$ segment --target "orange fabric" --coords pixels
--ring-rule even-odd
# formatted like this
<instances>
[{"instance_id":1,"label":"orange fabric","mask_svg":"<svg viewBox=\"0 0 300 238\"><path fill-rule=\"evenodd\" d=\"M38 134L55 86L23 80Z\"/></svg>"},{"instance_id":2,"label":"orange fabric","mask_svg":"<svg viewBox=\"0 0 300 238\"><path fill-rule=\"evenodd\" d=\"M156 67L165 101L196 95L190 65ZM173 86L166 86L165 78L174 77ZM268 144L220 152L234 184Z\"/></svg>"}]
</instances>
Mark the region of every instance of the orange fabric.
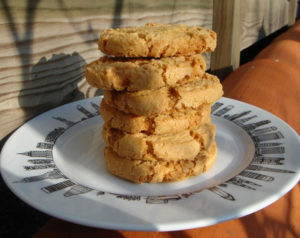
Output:
<instances>
[{"instance_id":1,"label":"orange fabric","mask_svg":"<svg viewBox=\"0 0 300 238\"><path fill-rule=\"evenodd\" d=\"M256 57L254 61L248 63L240 67L223 81L224 92L226 97L234 98L255 105L264 109L283 119L300 134L300 53L299 49L300 45L300 20L298 20L294 27L279 37ZM181 237L185 238L192 237L210 237L239 238L254 237L258 238L269 237L287 238L292 237L300 237L300 227L299 223L300 215L300 184L298 183L290 192L273 204L255 213L242 218L207 227L182 231L170 232L150 232L114 231L84 227L66 222L57 219L53 219L41 229L35 236L36 238L41 237L45 238L50 237L126 237L130 238L161 237Z\"/></svg>"},{"instance_id":2,"label":"orange fabric","mask_svg":"<svg viewBox=\"0 0 300 238\"><path fill-rule=\"evenodd\" d=\"M300 34L300 20L297 20L295 24L294 23L293 27L288 30L288 31L281 35L276 38L273 43L279 41L286 39L294 40L298 42L299 42Z\"/></svg>"},{"instance_id":3,"label":"orange fabric","mask_svg":"<svg viewBox=\"0 0 300 238\"><path fill-rule=\"evenodd\" d=\"M300 72L300 67L295 67L300 61L300 46L299 42L294 40L288 39L284 39L280 41L277 41L267 47L257 55L255 59L271 59L275 62L281 64L288 64L288 66L293 68L299 72Z\"/></svg>"},{"instance_id":4,"label":"orange fabric","mask_svg":"<svg viewBox=\"0 0 300 238\"><path fill-rule=\"evenodd\" d=\"M258 59L244 65L239 68L224 80L223 87L226 96L260 107L270 112L288 122L296 131L300 132L300 110L300 71L296 66L298 63L300 69L300 61L298 62L294 61L294 64L290 65L283 62L279 63L271 59Z\"/></svg>"}]
</instances>

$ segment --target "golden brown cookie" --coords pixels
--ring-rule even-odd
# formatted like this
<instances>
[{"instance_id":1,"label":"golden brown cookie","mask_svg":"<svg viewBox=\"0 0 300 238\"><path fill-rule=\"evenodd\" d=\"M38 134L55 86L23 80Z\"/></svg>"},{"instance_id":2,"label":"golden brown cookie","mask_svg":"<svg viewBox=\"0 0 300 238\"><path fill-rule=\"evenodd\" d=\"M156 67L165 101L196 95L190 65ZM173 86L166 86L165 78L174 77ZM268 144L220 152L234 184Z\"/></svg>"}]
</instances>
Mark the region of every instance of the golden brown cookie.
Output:
<instances>
[{"instance_id":1,"label":"golden brown cookie","mask_svg":"<svg viewBox=\"0 0 300 238\"><path fill-rule=\"evenodd\" d=\"M142 133L130 134L110 127L106 124L104 124L102 132L103 138L106 143L119 155L123 157L128 157L132 159L153 160L162 160L166 161L179 160L193 160L200 151L206 148L211 144L215 137L215 126L212 124L203 124L195 128L189 130L185 130L175 133L156 135Z\"/></svg>"},{"instance_id":2,"label":"golden brown cookie","mask_svg":"<svg viewBox=\"0 0 300 238\"><path fill-rule=\"evenodd\" d=\"M207 51L213 51L216 46L216 33L211 30L196 26L176 25L149 23L144 26L112 29L108 29L102 32L99 39L99 49L105 54L123 57L155 57L155 58L179 55L187 55L198 54Z\"/></svg>"},{"instance_id":3,"label":"golden brown cookie","mask_svg":"<svg viewBox=\"0 0 300 238\"><path fill-rule=\"evenodd\" d=\"M132 114L128 114L118 110L108 105L102 99L100 106L100 113L103 119L110 127L118 129L132 134L141 132L154 134L158 134L175 133L184 130L193 128L200 124L207 123L211 122L210 114L211 110L211 104L205 104L194 110L192 108L191 110L187 109L182 112L174 112L170 114L166 114L148 117L142 116L137 116Z\"/></svg>"},{"instance_id":4,"label":"golden brown cookie","mask_svg":"<svg viewBox=\"0 0 300 238\"><path fill-rule=\"evenodd\" d=\"M202 77L184 84L173 87L164 87L154 90L145 90L133 92L128 92L124 91L120 92L108 90L104 90L104 101L109 105L117 109L126 113L131 113L137 115L149 116L161 114L169 114L175 111L182 111L188 108L191 109L195 109L204 104L211 104L218 100L223 94L222 86L219 81L219 79L215 76L205 73Z\"/></svg>"},{"instance_id":5,"label":"golden brown cookie","mask_svg":"<svg viewBox=\"0 0 300 238\"><path fill-rule=\"evenodd\" d=\"M179 55L187 55L198 54L207 51L213 51L216 46L216 34L214 31L197 26L176 25L149 23L145 25L146 26L111 29L106 30L101 33L98 44L99 44L99 49L104 53L110 55L125 57L153 57L158 58Z\"/></svg>"},{"instance_id":6,"label":"golden brown cookie","mask_svg":"<svg viewBox=\"0 0 300 238\"><path fill-rule=\"evenodd\" d=\"M181 84L195 79L195 77L200 77L204 74L206 65L205 61L201 55L197 54L198 55L170 57L158 59L129 58L131 59L111 57L103 57L87 65L85 74L87 82L92 86L107 90L115 90L120 91L122 90L133 91L149 89L156 89L165 86L174 86L177 84Z\"/></svg>"},{"instance_id":7,"label":"golden brown cookie","mask_svg":"<svg viewBox=\"0 0 300 238\"><path fill-rule=\"evenodd\" d=\"M156 161L142 160L137 160L126 157L122 157L113 151L110 147L106 147L104 151L104 156L106 161L106 165L109 172L117 176L135 183L142 183L146 182L151 183L180 181L189 177L198 175L207 171L212 167L216 160L217 156L217 147L214 141L207 150L202 151L192 160L163 161L154 160Z\"/></svg>"}]
</instances>

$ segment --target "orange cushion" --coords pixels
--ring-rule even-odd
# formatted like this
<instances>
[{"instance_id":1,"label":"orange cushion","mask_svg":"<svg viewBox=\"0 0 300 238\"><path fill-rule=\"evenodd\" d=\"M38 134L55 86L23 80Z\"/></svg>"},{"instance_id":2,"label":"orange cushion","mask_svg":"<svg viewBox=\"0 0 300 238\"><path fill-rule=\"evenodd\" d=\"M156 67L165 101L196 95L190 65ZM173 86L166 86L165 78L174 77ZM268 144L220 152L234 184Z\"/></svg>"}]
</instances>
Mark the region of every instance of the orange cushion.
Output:
<instances>
[{"instance_id":1,"label":"orange cushion","mask_svg":"<svg viewBox=\"0 0 300 238\"><path fill-rule=\"evenodd\" d=\"M287 64L291 67L298 70L300 73L300 37L298 41L288 39L280 40L282 41L277 41L271 44L258 54L255 59L273 59L276 63L283 64Z\"/></svg>"},{"instance_id":2,"label":"orange cushion","mask_svg":"<svg viewBox=\"0 0 300 238\"><path fill-rule=\"evenodd\" d=\"M299 70L296 66L299 62L291 65L284 62L276 62L272 59L256 59L240 67L226 78L223 82L224 94L225 96L237 99L261 107L282 118L282 119L289 118L289 124L299 132L300 128L299 122L300 120L300 74ZM287 107L295 109L293 110L286 110ZM274 101L277 106L274 109Z\"/></svg>"}]
</instances>

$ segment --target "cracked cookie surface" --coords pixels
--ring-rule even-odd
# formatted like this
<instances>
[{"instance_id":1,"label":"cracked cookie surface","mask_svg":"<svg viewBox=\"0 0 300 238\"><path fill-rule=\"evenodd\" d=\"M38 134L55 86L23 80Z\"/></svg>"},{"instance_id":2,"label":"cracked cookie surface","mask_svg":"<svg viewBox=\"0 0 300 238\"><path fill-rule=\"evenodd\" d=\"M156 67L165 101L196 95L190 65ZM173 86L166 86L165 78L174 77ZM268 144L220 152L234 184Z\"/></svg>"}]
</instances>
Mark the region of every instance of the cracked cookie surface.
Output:
<instances>
[{"instance_id":1,"label":"cracked cookie surface","mask_svg":"<svg viewBox=\"0 0 300 238\"><path fill-rule=\"evenodd\" d=\"M202 77L184 84L173 87L164 87L154 90L144 90L133 92L121 91L123 92L108 90L104 90L104 101L109 105L117 109L126 113L131 113L137 115L149 116L161 114L168 114L175 111L182 111L188 108L191 109L195 109L204 104L211 104L218 100L223 94L222 86L217 77L207 73L205 73Z\"/></svg>"},{"instance_id":2,"label":"cracked cookie surface","mask_svg":"<svg viewBox=\"0 0 300 238\"><path fill-rule=\"evenodd\" d=\"M104 151L104 155L108 171L113 174L117 176L135 183L148 183L171 182L180 181L189 177L195 176L208 171L214 164L216 160L217 154L217 147L214 141L207 150L203 150L192 160L163 161L136 160L131 158L125 157L121 157L116 153L109 147L105 147Z\"/></svg>"},{"instance_id":3,"label":"cracked cookie surface","mask_svg":"<svg viewBox=\"0 0 300 238\"><path fill-rule=\"evenodd\" d=\"M107 29L101 33L98 43L99 49L105 54L123 57L155 57L155 58L179 55L187 55L198 54L207 51L213 51L216 46L216 34L214 31L197 26L176 25L152 23L149 23L144 26L112 29Z\"/></svg>"},{"instance_id":4,"label":"cracked cookie surface","mask_svg":"<svg viewBox=\"0 0 300 238\"><path fill-rule=\"evenodd\" d=\"M206 66L205 59L198 53L197 55L188 56L166 57L168 58L154 59L133 58L127 59L123 58L109 57L105 56L87 65L85 74L87 82L92 86L107 90L112 90L123 91L121 90L133 91L151 89L156 89L165 86L174 86L177 84L181 84L195 79L195 77L200 77L204 74Z\"/></svg>"},{"instance_id":5,"label":"cracked cookie surface","mask_svg":"<svg viewBox=\"0 0 300 238\"><path fill-rule=\"evenodd\" d=\"M102 132L103 138L106 143L119 155L123 157L128 157L132 159L149 160L162 160L166 161L183 160L193 160L200 151L204 149L207 149L214 140L215 136L215 126L212 124L202 124L195 128L189 130L185 130L175 133L157 135L142 133L130 134L110 127L106 124L104 124Z\"/></svg>"},{"instance_id":6,"label":"cracked cookie surface","mask_svg":"<svg viewBox=\"0 0 300 238\"><path fill-rule=\"evenodd\" d=\"M186 110L182 112L173 112L173 113L147 117L145 116L138 116L131 114L125 113L107 105L103 99L100 105L100 113L102 117L106 124L113 128L127 132L132 134L141 132L154 134L158 134L175 133L184 130L193 128L200 124L207 123L211 122L210 114L211 110L211 104L205 104L196 109Z\"/></svg>"}]
</instances>

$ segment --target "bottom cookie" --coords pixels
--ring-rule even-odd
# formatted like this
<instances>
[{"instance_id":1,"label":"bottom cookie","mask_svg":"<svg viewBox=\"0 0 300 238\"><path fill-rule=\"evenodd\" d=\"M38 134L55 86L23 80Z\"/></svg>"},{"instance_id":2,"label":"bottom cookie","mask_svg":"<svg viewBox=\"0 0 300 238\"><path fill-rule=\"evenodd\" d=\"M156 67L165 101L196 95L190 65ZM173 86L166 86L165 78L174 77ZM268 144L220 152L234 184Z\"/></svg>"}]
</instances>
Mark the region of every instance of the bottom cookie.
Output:
<instances>
[{"instance_id":1,"label":"bottom cookie","mask_svg":"<svg viewBox=\"0 0 300 238\"><path fill-rule=\"evenodd\" d=\"M117 176L135 183L148 183L171 182L180 181L189 177L193 176L198 175L207 171L212 167L216 160L217 154L217 147L214 141L208 149L209 150L204 150L199 153L194 160L165 161L161 160L153 161L142 160L132 159L120 156L116 153L109 147L106 147L104 151L104 156L106 161L106 165L109 172Z\"/></svg>"}]
</instances>

